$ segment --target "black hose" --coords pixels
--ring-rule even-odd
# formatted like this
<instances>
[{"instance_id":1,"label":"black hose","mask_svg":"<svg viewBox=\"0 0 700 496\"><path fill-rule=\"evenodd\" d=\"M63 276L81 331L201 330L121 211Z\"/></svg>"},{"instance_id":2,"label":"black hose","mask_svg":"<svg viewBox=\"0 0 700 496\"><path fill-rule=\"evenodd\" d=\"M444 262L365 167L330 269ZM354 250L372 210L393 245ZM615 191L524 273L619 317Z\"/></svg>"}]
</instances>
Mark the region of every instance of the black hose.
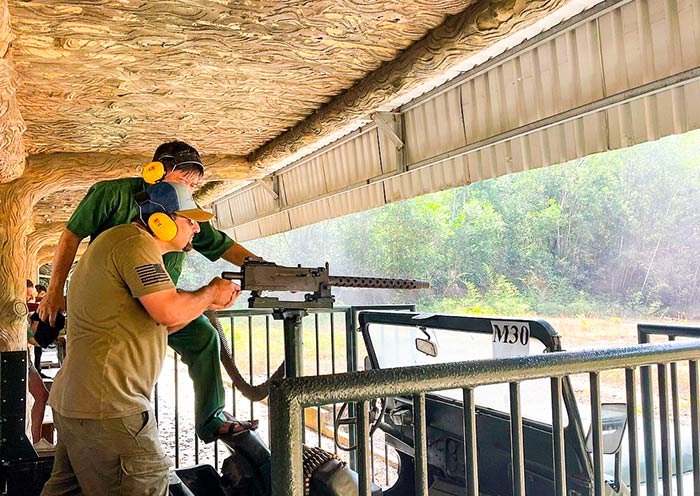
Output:
<instances>
[{"instance_id":1,"label":"black hose","mask_svg":"<svg viewBox=\"0 0 700 496\"><path fill-rule=\"evenodd\" d=\"M232 357L231 350L225 336L224 332L215 311L208 311L204 313L216 330L221 344L220 358L235 388L239 391L248 399L252 401L260 401L266 398L269 394L270 380L284 377L284 363L283 361L273 375L264 382L255 386L247 382L240 373Z\"/></svg>"}]
</instances>

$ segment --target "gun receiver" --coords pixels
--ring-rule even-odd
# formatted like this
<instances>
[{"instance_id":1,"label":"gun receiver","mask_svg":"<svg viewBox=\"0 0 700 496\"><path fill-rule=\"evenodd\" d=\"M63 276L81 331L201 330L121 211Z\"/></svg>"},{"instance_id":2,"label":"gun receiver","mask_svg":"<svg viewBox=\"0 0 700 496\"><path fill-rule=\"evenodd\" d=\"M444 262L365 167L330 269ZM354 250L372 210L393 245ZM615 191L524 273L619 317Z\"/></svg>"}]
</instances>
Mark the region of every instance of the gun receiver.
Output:
<instances>
[{"instance_id":1,"label":"gun receiver","mask_svg":"<svg viewBox=\"0 0 700 496\"><path fill-rule=\"evenodd\" d=\"M330 276L328 266L315 268L301 267L287 267L264 261L248 260L243 265L240 272L222 272L222 278L230 280L239 280L243 290L247 290L252 292L249 302L249 308L293 308L297 309L316 308L332 308L334 301L334 297L331 293L331 286L385 289L421 289L430 287L427 281L401 279L339 276ZM309 292L304 296L304 301L281 301L275 297L261 297L261 291Z\"/></svg>"}]
</instances>

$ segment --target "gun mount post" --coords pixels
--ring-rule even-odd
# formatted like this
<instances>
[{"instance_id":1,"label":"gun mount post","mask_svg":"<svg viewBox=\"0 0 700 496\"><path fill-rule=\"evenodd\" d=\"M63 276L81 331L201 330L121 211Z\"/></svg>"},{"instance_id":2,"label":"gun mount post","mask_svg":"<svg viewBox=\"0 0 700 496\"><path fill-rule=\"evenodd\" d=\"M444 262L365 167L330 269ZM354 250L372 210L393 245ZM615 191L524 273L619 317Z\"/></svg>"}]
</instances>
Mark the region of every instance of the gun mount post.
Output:
<instances>
[{"instance_id":1,"label":"gun mount post","mask_svg":"<svg viewBox=\"0 0 700 496\"><path fill-rule=\"evenodd\" d=\"M307 314L306 310L300 309L277 309L273 311L273 318L283 321L285 360L285 377L301 377L303 374L303 331L302 320Z\"/></svg>"}]
</instances>

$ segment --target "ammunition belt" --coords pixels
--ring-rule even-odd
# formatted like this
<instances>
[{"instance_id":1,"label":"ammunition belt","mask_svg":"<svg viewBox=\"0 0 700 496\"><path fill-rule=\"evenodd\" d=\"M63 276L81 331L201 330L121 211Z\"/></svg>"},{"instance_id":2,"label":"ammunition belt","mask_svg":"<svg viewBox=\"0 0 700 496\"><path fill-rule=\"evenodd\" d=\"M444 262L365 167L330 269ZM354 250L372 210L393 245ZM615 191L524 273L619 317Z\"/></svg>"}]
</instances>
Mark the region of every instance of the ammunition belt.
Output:
<instances>
[{"instance_id":1,"label":"ammunition belt","mask_svg":"<svg viewBox=\"0 0 700 496\"><path fill-rule=\"evenodd\" d=\"M310 481L315 471L331 459L337 459L342 465L346 465L337 454L330 453L318 447L310 447L304 446L303 453L304 486L305 496L309 496L310 492Z\"/></svg>"}]
</instances>

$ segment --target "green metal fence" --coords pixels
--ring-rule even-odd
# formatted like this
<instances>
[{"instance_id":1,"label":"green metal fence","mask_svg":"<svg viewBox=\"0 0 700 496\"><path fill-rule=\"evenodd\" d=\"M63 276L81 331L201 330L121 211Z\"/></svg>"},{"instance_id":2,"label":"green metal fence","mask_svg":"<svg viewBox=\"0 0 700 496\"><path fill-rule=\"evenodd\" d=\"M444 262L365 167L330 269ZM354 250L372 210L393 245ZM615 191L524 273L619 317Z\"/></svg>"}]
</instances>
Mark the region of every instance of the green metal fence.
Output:
<instances>
[{"instance_id":1,"label":"green metal fence","mask_svg":"<svg viewBox=\"0 0 700 496\"><path fill-rule=\"evenodd\" d=\"M367 403L369 399L408 395L413 401L413 435L415 440L415 495L428 495L428 479L425 406L426 394L447 389L462 389L464 402L463 418L465 479L465 493L470 496L479 495L478 464L476 438L475 405L473 399L474 387L508 382L510 393L511 450L513 495L525 495L525 476L523 460L523 428L519 390L521 381L549 377L551 385L553 419L552 430L553 462L556 496L568 495L562 417L562 384L570 374L588 374L590 379L590 396L592 408L592 465L593 495L604 496L606 489L603 461L603 438L599 374L604 370L625 369L627 413L630 420L629 431L630 469L639 480L638 439L636 429L636 374L639 367L654 366L664 372L668 364L689 361L691 393L698 400L698 361L700 357L700 342L679 342L587 351L551 353L533 356L352 372L331 376L292 378L273 385L270 398L272 423L271 440L273 472L272 488L274 496L300 496L304 494L302 459L302 434L301 421L304 407L344 402L358 402L358 467L361 495L369 495L371 487L369 454ZM697 405L692 411L693 432L697 434L699 420ZM639 494L639 483L631 488L633 496ZM700 473L696 461L694 465L696 481ZM671 475L663 471L664 485ZM693 456L698 457L697 448Z\"/></svg>"},{"instance_id":2,"label":"green metal fence","mask_svg":"<svg viewBox=\"0 0 700 496\"><path fill-rule=\"evenodd\" d=\"M218 468L221 455L226 456L227 450L217 442L212 445L203 445L195 435L191 419L183 414L182 410L192 406L184 403L181 397L188 386L182 383L179 357L175 353L172 372L164 370L155 391L153 400L156 418L162 417L164 408L170 410L166 425L161 424L161 430L168 430L163 440L165 448L177 467L194 463L209 462ZM411 304L391 305L338 306L332 309L311 309L305 323L305 331L311 332L314 337L313 341L304 343L304 349L309 351L315 363L310 373L317 375L321 373L319 342L325 332L329 333L330 347L331 373L341 370L354 371L358 369L358 312L370 309L388 311L415 311L415 305ZM234 360L243 369L249 371L248 381L253 382L253 365L263 363L267 379L279 363L271 363L271 335L273 324L272 310L258 309L220 310L217 315L226 330ZM256 415L253 401L249 402L233 389L226 390L228 410L235 416L241 413L242 402L248 403L245 414ZM248 348L244 350L235 349L235 333L243 333ZM316 443L321 444L320 406L317 410L317 424L315 429L308 429L318 435ZM357 432L352 426L348 431L349 442L353 443ZM336 339L341 333L345 338L345 347L336 346ZM351 452L347 458L351 467L356 467L355 453ZM166 395L160 394L164 386L174 393ZM263 341L264 345L256 349L253 341ZM320 320L328 317L327 325L321 325ZM266 420L262 419L261 428L265 428ZM332 410L334 417L338 410L333 406Z\"/></svg>"},{"instance_id":3,"label":"green metal fence","mask_svg":"<svg viewBox=\"0 0 700 496\"><path fill-rule=\"evenodd\" d=\"M669 393L671 397L671 411L673 419L673 436L675 471L675 495L684 496L683 476L683 460L679 406L678 370L676 363L670 363L670 392L668 386L667 370L659 367L657 377L660 420L662 483L663 494L672 494L672 473L671 438L669 426ZM645 444L645 460L656 460L656 430L654 418L654 393L652 381L652 371L650 367L641 367L641 382L643 413L643 424ZM700 338L700 328L688 326L643 323L637 325L638 333L638 341L641 345L650 343L653 336L666 337L671 343L678 338ZM693 420L691 428L693 459L693 469L694 495L700 494L700 433L697 422ZM690 395L691 411L697 413L699 409L699 398L697 368L691 362L690 375L691 386ZM658 476L656 463L646 463L646 480L657 480ZM655 496L659 494L656 484L647 486L647 496ZM633 486L639 482L632 481Z\"/></svg>"}]
</instances>

